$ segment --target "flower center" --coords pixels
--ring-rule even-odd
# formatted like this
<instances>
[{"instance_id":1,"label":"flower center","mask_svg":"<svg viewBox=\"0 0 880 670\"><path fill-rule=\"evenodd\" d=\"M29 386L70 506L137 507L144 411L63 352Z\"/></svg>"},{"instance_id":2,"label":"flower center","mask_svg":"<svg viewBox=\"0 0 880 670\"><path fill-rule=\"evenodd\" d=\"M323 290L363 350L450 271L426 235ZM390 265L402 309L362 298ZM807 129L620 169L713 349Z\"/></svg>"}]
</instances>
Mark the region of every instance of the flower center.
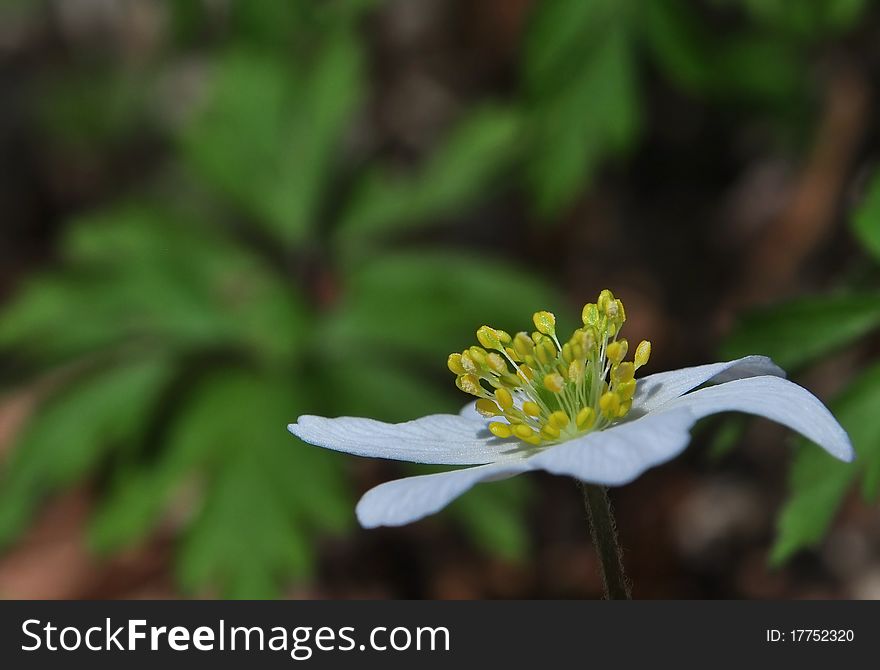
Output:
<instances>
[{"instance_id":1,"label":"flower center","mask_svg":"<svg viewBox=\"0 0 880 670\"><path fill-rule=\"evenodd\" d=\"M447 366L457 376L456 383L459 389L477 397L476 409L486 417L503 417L507 422L496 421L489 424L489 430L499 438L515 437L531 445L548 445L603 428L625 416L630 410L636 386L634 372L649 361L651 343L643 340L636 348L633 361L625 361L629 342L617 336L626 318L623 303L607 289L601 292L596 303L585 304L582 313L583 327L577 329L563 345L557 337L555 316L548 311L535 312L533 319L536 331L531 333L520 332L513 336L504 331L484 325L477 330L476 337L480 344L449 356Z\"/></svg>"}]
</instances>

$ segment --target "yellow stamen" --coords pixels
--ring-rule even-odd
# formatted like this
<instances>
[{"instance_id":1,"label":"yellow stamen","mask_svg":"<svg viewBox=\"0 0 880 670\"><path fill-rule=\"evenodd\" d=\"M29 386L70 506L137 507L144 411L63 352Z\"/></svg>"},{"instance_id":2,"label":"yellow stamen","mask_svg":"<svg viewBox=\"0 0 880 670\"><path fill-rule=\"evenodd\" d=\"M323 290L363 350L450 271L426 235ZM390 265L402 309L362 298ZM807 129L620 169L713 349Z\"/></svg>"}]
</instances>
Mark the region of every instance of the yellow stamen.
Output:
<instances>
[{"instance_id":1,"label":"yellow stamen","mask_svg":"<svg viewBox=\"0 0 880 670\"><path fill-rule=\"evenodd\" d=\"M626 361L628 341L618 336L627 316L623 303L608 290L602 290L595 303L584 304L581 316L584 324L561 342L557 337L555 316L550 311L538 311L533 314L534 332L517 332L514 336L484 324L475 333L479 344L448 356L447 366L456 376L456 384L462 390L477 397L476 410L486 417L503 416L506 422L494 421L488 427L493 434L502 438L514 437L530 445L545 446L594 430L602 430L622 418L630 411L636 390L635 372L650 358L651 344L643 340L636 349L632 361Z\"/></svg>"},{"instance_id":2,"label":"yellow stamen","mask_svg":"<svg viewBox=\"0 0 880 670\"><path fill-rule=\"evenodd\" d=\"M479 328L476 333L477 338L481 345L490 350L501 349L502 345L497 331L489 326L484 325Z\"/></svg>"},{"instance_id":3,"label":"yellow stamen","mask_svg":"<svg viewBox=\"0 0 880 670\"><path fill-rule=\"evenodd\" d=\"M475 405L478 412L485 417L489 417L496 416L502 413L501 409L493 401L486 398L481 398L476 401Z\"/></svg>"},{"instance_id":4,"label":"yellow stamen","mask_svg":"<svg viewBox=\"0 0 880 670\"><path fill-rule=\"evenodd\" d=\"M479 368L471 356L468 350L461 352L459 360L463 369L469 373L475 373Z\"/></svg>"},{"instance_id":5,"label":"yellow stamen","mask_svg":"<svg viewBox=\"0 0 880 670\"><path fill-rule=\"evenodd\" d=\"M507 366L502 356L497 353L493 352L487 355L487 364L490 369L497 374L505 374L508 370Z\"/></svg>"},{"instance_id":6,"label":"yellow stamen","mask_svg":"<svg viewBox=\"0 0 880 670\"><path fill-rule=\"evenodd\" d=\"M499 422L491 422L488 427L491 433L497 437L504 439L511 437L512 433L511 426L507 424Z\"/></svg>"},{"instance_id":7,"label":"yellow stamen","mask_svg":"<svg viewBox=\"0 0 880 670\"><path fill-rule=\"evenodd\" d=\"M527 401L522 404L522 412L529 416L536 417L540 416L542 411L539 405L532 401Z\"/></svg>"},{"instance_id":8,"label":"yellow stamen","mask_svg":"<svg viewBox=\"0 0 880 670\"><path fill-rule=\"evenodd\" d=\"M513 347L516 353L524 359L532 354L534 350L534 344L531 338L524 332L518 332L513 339Z\"/></svg>"},{"instance_id":9,"label":"yellow stamen","mask_svg":"<svg viewBox=\"0 0 880 670\"><path fill-rule=\"evenodd\" d=\"M524 424L519 424L513 427L513 433L518 437L522 439L533 437L537 434L528 426Z\"/></svg>"},{"instance_id":10,"label":"yellow stamen","mask_svg":"<svg viewBox=\"0 0 880 670\"><path fill-rule=\"evenodd\" d=\"M513 399L511 393L505 388L500 388L495 391L495 397L498 404L503 410L510 410L513 406Z\"/></svg>"},{"instance_id":11,"label":"yellow stamen","mask_svg":"<svg viewBox=\"0 0 880 670\"><path fill-rule=\"evenodd\" d=\"M458 377L457 380L457 385L459 389L466 393L477 396L485 394L485 391L480 384L479 380L474 374L466 374Z\"/></svg>"},{"instance_id":12,"label":"yellow stamen","mask_svg":"<svg viewBox=\"0 0 880 670\"><path fill-rule=\"evenodd\" d=\"M549 418L549 422L556 427L560 429L563 429L567 427L570 421L568 415L563 411L559 410L552 413Z\"/></svg>"},{"instance_id":13,"label":"yellow stamen","mask_svg":"<svg viewBox=\"0 0 880 670\"><path fill-rule=\"evenodd\" d=\"M620 398L615 392L606 392L600 397L599 404L601 410L607 417L616 417L620 406Z\"/></svg>"},{"instance_id":14,"label":"yellow stamen","mask_svg":"<svg viewBox=\"0 0 880 670\"><path fill-rule=\"evenodd\" d=\"M576 417L576 425L579 430L586 430L591 428L595 421L595 410L591 407L583 407L578 413Z\"/></svg>"},{"instance_id":15,"label":"yellow stamen","mask_svg":"<svg viewBox=\"0 0 880 670\"><path fill-rule=\"evenodd\" d=\"M631 401L634 395L636 388L636 381L633 379L623 382L615 387L615 392L620 396L622 401Z\"/></svg>"},{"instance_id":16,"label":"yellow stamen","mask_svg":"<svg viewBox=\"0 0 880 670\"><path fill-rule=\"evenodd\" d=\"M554 372L545 376L543 382L545 388L550 391L557 394L562 392L564 384L564 378L558 373Z\"/></svg>"},{"instance_id":17,"label":"yellow stamen","mask_svg":"<svg viewBox=\"0 0 880 670\"><path fill-rule=\"evenodd\" d=\"M649 360L651 352L651 342L644 340L641 341L636 350L634 356L634 364L636 370L646 364Z\"/></svg>"},{"instance_id":18,"label":"yellow stamen","mask_svg":"<svg viewBox=\"0 0 880 670\"><path fill-rule=\"evenodd\" d=\"M462 355L459 353L454 353L449 355L447 362L447 366L450 371L457 375L463 375L467 372L462 365Z\"/></svg>"},{"instance_id":19,"label":"yellow stamen","mask_svg":"<svg viewBox=\"0 0 880 670\"><path fill-rule=\"evenodd\" d=\"M628 348L628 342L624 339L623 339L609 343L606 348L606 355L609 361L610 361L614 364L619 364L625 358Z\"/></svg>"},{"instance_id":20,"label":"yellow stamen","mask_svg":"<svg viewBox=\"0 0 880 670\"><path fill-rule=\"evenodd\" d=\"M536 328L540 333L551 337L555 335L555 327L556 321L553 313L546 311L535 312L533 316L533 321Z\"/></svg>"}]
</instances>

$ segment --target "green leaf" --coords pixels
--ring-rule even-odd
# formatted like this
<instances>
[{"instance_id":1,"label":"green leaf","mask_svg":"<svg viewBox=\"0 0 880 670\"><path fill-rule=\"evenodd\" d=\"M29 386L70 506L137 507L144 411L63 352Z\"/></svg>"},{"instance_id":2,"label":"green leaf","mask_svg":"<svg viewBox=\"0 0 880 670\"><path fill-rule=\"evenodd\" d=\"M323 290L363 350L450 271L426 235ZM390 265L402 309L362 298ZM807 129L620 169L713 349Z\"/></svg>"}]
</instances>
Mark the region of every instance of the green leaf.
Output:
<instances>
[{"instance_id":1,"label":"green leaf","mask_svg":"<svg viewBox=\"0 0 880 670\"><path fill-rule=\"evenodd\" d=\"M707 450L707 457L711 460L716 460L722 458L732 450L742 439L749 421L748 417L740 415L723 416L719 425L710 439Z\"/></svg>"},{"instance_id":2,"label":"green leaf","mask_svg":"<svg viewBox=\"0 0 880 670\"><path fill-rule=\"evenodd\" d=\"M36 104L35 114L47 134L66 145L92 153L106 145L117 143L148 122L147 109L147 96L150 89L142 77L135 76L129 71L110 70L105 68L78 68L72 64L56 78L51 78L41 83L42 91L34 97Z\"/></svg>"},{"instance_id":3,"label":"green leaf","mask_svg":"<svg viewBox=\"0 0 880 670\"><path fill-rule=\"evenodd\" d=\"M364 178L347 209L338 228L346 243L359 244L363 238L399 229L434 223L442 217L453 215L481 196L505 168L509 167L520 146L520 118L511 109L485 108L471 113L431 155L415 176L393 173L378 167Z\"/></svg>"},{"instance_id":4,"label":"green leaf","mask_svg":"<svg viewBox=\"0 0 880 670\"><path fill-rule=\"evenodd\" d=\"M246 40L255 44L272 46L281 48L295 46L297 38L304 39L306 25L314 30L315 26L306 24L308 3L304 3L299 0L289 0L285 2L277 2L273 0L249 0L245 2L232 2L228 7L230 25L235 32L236 41Z\"/></svg>"},{"instance_id":5,"label":"green leaf","mask_svg":"<svg viewBox=\"0 0 880 670\"><path fill-rule=\"evenodd\" d=\"M727 339L722 349L725 358L734 358L751 354L766 354L785 369L793 370L846 345L880 326L880 295L841 295L817 298L807 297L783 305L762 309L746 315Z\"/></svg>"},{"instance_id":6,"label":"green leaf","mask_svg":"<svg viewBox=\"0 0 880 670\"><path fill-rule=\"evenodd\" d=\"M801 441L802 445L797 452L790 477L790 495L778 519L778 536L772 551L771 562L778 564L786 560L798 550L815 544L823 538L835 516L847 491L860 474L864 476L864 493L867 499L876 499L880 482L880 423L876 419L877 409L880 405L880 363L860 375L831 405L834 414L849 434L856 452L856 460L852 463L843 463L834 459L818 447Z\"/></svg>"},{"instance_id":7,"label":"green leaf","mask_svg":"<svg viewBox=\"0 0 880 670\"><path fill-rule=\"evenodd\" d=\"M154 463L142 463L121 475L96 516L89 533L94 547L103 550L117 549L140 539L151 530L182 487L202 492L200 508L185 532L177 569L182 584L187 590L219 592L227 597L263 598L277 595L279 585L308 576L312 567L315 541L320 533L347 529L353 517L353 508L341 468L342 461L336 454L304 444L289 435L285 428L296 416L306 394L286 382L247 371L223 370L207 377L182 406Z\"/></svg>"},{"instance_id":8,"label":"green leaf","mask_svg":"<svg viewBox=\"0 0 880 670\"><path fill-rule=\"evenodd\" d=\"M172 369L166 360L159 359L120 361L116 366L94 372L86 377L60 389L54 397L44 404L30 420L16 447L0 488L0 543L8 541L21 531L37 503L46 495L87 476L110 451L127 447L141 438L154 409L159 395L169 381Z\"/></svg>"},{"instance_id":9,"label":"green leaf","mask_svg":"<svg viewBox=\"0 0 880 670\"><path fill-rule=\"evenodd\" d=\"M445 375L425 375L414 366L406 366L392 356L374 356L340 355L335 352L322 362L321 383L322 390L321 397L331 399L327 413L331 415L344 415L363 416L391 422L400 422L414 419L427 414L442 412L457 412L466 401L457 389L448 385L444 388L441 381L449 381ZM319 411L315 408L308 411Z\"/></svg>"},{"instance_id":10,"label":"green leaf","mask_svg":"<svg viewBox=\"0 0 880 670\"><path fill-rule=\"evenodd\" d=\"M645 4L642 24L644 39L656 63L670 79L680 87L692 93L722 100L739 100L756 103L784 103L797 92L803 79L802 60L794 46L773 34L752 29L733 34L720 34L700 16L694 4L676 0L658 0Z\"/></svg>"},{"instance_id":11,"label":"green leaf","mask_svg":"<svg viewBox=\"0 0 880 670\"><path fill-rule=\"evenodd\" d=\"M540 214L552 215L568 204L589 183L598 164L607 157L625 151L632 143L640 127L639 111L640 107L633 56L633 44L627 16L613 3L602 0L548 0L537 5L527 38L524 71L529 113L530 152L526 167L526 176Z\"/></svg>"},{"instance_id":12,"label":"green leaf","mask_svg":"<svg viewBox=\"0 0 880 670\"><path fill-rule=\"evenodd\" d=\"M514 562L524 561L530 549L527 526L524 517L534 489L528 477L516 477L477 485L455 500L440 513L445 521L452 523L465 533L474 546L486 554ZM449 467L430 465L412 465L404 467L408 476L420 476L448 471Z\"/></svg>"},{"instance_id":13,"label":"green leaf","mask_svg":"<svg viewBox=\"0 0 880 670\"><path fill-rule=\"evenodd\" d=\"M867 5L866 0L812 0L808 2L793 2L789 0L741 0L753 18L778 31L804 38L812 39L849 29L864 11Z\"/></svg>"},{"instance_id":14,"label":"green leaf","mask_svg":"<svg viewBox=\"0 0 880 670\"><path fill-rule=\"evenodd\" d=\"M61 245L66 264L52 275L38 276L29 282L0 316L0 346L26 353L39 360L53 362L127 343L137 342L174 348L244 347L260 358L275 359L285 356L297 347L297 338L303 331L304 307L293 286L286 286L262 260L226 240L221 232L161 208L128 203L74 222Z\"/></svg>"},{"instance_id":15,"label":"green leaf","mask_svg":"<svg viewBox=\"0 0 880 670\"><path fill-rule=\"evenodd\" d=\"M864 200L854 215L852 221L853 230L866 251L873 255L876 260L880 261L880 171L873 178L869 186Z\"/></svg>"},{"instance_id":16,"label":"green leaf","mask_svg":"<svg viewBox=\"0 0 880 670\"><path fill-rule=\"evenodd\" d=\"M351 271L345 282L345 296L335 312L327 317L323 330L319 333L321 345L328 351L335 349L378 355L382 353L396 357L405 355L425 357L435 362L437 369L445 370L445 360L449 352L459 350L473 341L476 328L485 323L514 332L529 326L532 312L558 304L559 298L548 284L535 277L504 263L475 257L443 252L392 254Z\"/></svg>"},{"instance_id":17,"label":"green leaf","mask_svg":"<svg viewBox=\"0 0 880 670\"><path fill-rule=\"evenodd\" d=\"M286 242L301 242L315 226L320 202L325 193L340 141L361 96L362 58L357 41L345 30L330 34L310 64L295 69L290 63L257 51L232 53L220 62L207 105L185 130L182 145L196 172L252 217L256 223Z\"/></svg>"},{"instance_id":18,"label":"green leaf","mask_svg":"<svg viewBox=\"0 0 880 670\"><path fill-rule=\"evenodd\" d=\"M473 542L485 552L512 561L521 561L526 558L529 548L529 539L523 515L532 490L525 478L513 478L500 482L493 482L489 485L475 487L450 505L448 512L465 530Z\"/></svg>"}]
</instances>

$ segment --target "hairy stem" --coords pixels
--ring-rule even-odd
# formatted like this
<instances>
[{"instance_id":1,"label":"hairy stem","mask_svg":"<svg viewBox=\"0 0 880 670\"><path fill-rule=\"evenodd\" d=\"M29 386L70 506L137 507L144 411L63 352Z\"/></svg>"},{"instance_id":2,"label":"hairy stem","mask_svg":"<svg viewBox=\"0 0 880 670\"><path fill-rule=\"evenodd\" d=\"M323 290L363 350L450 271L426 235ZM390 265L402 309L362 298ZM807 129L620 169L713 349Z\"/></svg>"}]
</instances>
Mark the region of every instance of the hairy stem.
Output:
<instances>
[{"instance_id":1,"label":"hairy stem","mask_svg":"<svg viewBox=\"0 0 880 670\"><path fill-rule=\"evenodd\" d=\"M622 550L619 544L614 517L606 487L582 483L581 486L590 526L592 540L599 557L606 599L631 599L630 586L625 574L622 558Z\"/></svg>"}]
</instances>

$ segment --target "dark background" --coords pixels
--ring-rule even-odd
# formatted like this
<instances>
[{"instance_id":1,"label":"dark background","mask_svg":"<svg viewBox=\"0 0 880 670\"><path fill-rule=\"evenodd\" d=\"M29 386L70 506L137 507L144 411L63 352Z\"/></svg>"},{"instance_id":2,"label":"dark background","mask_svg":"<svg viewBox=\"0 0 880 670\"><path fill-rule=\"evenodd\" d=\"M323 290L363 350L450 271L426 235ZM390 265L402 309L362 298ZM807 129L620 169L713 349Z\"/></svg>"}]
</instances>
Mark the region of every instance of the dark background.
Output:
<instances>
[{"instance_id":1,"label":"dark background","mask_svg":"<svg viewBox=\"0 0 880 670\"><path fill-rule=\"evenodd\" d=\"M300 414L365 415L395 422L463 405L444 364L448 353L468 346L483 322L513 331L529 328L532 311L546 307L573 327L583 305L607 286L627 304L627 338L654 342L648 373L752 353L768 353L831 406L853 438L860 459L843 466L769 422L716 418L699 425L687 454L612 493L636 598L880 598L880 523L875 500L880 474L880 369L878 365L880 210L876 92L880 76L880 13L870 0L716 0L712 1L510 0L290 1L0 0L0 542L0 596L14 598L223 597L592 598L602 593L578 490L571 481L538 475L479 487L437 517L404 528L363 531L354 523L353 504L365 489L415 468L330 454L296 442L283 428Z\"/></svg>"}]
</instances>

